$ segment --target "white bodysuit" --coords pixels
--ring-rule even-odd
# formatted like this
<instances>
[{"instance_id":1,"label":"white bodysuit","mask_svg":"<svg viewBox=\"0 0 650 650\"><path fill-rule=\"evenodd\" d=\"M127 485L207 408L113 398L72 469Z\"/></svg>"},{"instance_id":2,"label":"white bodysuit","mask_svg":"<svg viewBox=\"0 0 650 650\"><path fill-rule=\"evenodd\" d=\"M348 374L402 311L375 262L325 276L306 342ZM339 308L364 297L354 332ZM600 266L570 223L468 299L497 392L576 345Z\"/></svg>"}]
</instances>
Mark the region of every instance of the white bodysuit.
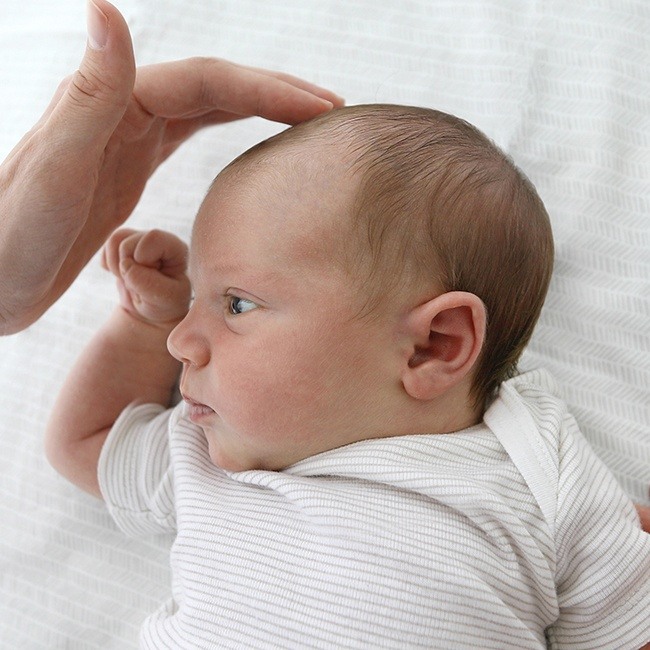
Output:
<instances>
[{"instance_id":1,"label":"white bodysuit","mask_svg":"<svg viewBox=\"0 0 650 650\"><path fill-rule=\"evenodd\" d=\"M101 489L115 522L129 535L174 531L172 598L143 622L141 645L148 648L478 648L499 650L532 648L637 649L650 639L650 536L641 531L632 503L586 443L564 405L546 390L547 375L534 371L507 381L481 424L455 434L406 436L364 441L310 457L281 472L263 471L225 472L211 463L202 431L185 417L183 404L169 411L155 404L127 408L116 423L102 450L99 473Z\"/></svg>"}]
</instances>

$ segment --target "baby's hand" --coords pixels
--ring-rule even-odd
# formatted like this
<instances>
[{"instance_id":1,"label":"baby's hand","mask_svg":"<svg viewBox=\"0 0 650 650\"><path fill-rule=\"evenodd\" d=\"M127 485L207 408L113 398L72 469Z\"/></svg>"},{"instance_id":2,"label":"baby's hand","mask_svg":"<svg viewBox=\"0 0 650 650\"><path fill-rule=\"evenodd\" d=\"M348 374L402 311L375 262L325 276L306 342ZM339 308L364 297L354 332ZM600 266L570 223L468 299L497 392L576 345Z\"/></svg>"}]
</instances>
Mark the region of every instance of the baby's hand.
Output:
<instances>
[{"instance_id":1,"label":"baby's hand","mask_svg":"<svg viewBox=\"0 0 650 650\"><path fill-rule=\"evenodd\" d=\"M177 324L187 313L191 296L191 287L186 273L188 249L184 242L171 233L155 230L146 232L122 229L114 232L104 247L102 255L102 265L116 276L121 303L124 309L139 319L149 323L162 324Z\"/></svg>"}]
</instances>

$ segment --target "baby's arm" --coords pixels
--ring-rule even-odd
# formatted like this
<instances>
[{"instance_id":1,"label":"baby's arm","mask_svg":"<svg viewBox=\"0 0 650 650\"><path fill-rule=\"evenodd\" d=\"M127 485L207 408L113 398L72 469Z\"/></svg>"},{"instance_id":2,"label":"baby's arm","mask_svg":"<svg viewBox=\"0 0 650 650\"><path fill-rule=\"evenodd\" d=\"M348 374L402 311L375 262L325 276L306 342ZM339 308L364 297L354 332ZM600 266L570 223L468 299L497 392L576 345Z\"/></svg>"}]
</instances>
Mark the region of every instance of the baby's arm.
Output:
<instances>
[{"instance_id":1,"label":"baby's arm","mask_svg":"<svg viewBox=\"0 0 650 650\"><path fill-rule=\"evenodd\" d=\"M97 464L102 447L110 429L124 408L132 402L168 404L180 370L180 364L168 353L166 343L169 333L186 314L191 294L190 284L186 274L187 246L172 234L156 230L144 233L129 230L115 232L106 245L103 254L103 265L117 277L121 303L84 350L69 375L59 395L46 430L45 445L47 457L57 471L81 488L97 496L101 496L97 476Z\"/></svg>"}]
</instances>

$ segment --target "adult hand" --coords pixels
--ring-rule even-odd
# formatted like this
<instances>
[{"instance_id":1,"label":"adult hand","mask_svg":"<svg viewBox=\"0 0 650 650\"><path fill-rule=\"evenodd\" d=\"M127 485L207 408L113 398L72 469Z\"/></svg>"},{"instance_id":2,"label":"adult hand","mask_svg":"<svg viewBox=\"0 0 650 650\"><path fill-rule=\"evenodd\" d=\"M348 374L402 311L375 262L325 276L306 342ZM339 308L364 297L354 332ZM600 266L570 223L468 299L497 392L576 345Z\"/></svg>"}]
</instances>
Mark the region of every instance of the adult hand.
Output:
<instances>
[{"instance_id":1,"label":"adult hand","mask_svg":"<svg viewBox=\"0 0 650 650\"><path fill-rule=\"evenodd\" d=\"M134 209L151 174L179 145L201 127L255 115L291 124L310 118L343 102L336 95L302 80L284 74L242 66L221 60L199 58L142 67L136 73L130 34L122 15L105 0L88 0L88 45L79 70L62 84L39 122L27 133L0 167L0 335L16 332L32 323L62 294L109 235Z\"/></svg>"}]
</instances>

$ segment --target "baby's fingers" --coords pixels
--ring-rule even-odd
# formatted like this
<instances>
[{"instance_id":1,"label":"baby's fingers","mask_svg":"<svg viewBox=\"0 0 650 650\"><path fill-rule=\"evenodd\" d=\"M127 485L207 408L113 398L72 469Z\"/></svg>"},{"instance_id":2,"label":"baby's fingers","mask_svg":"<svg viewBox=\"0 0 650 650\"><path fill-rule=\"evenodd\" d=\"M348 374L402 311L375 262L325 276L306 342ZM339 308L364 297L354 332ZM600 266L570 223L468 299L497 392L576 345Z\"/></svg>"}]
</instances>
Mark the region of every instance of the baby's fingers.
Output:
<instances>
[{"instance_id":1,"label":"baby's fingers","mask_svg":"<svg viewBox=\"0 0 650 650\"><path fill-rule=\"evenodd\" d=\"M176 236L167 232L156 230L146 232L123 229L113 234L105 248L103 259L104 266L117 276L122 306L128 311L150 322L165 323L183 318L188 309L191 292L190 284L185 272L187 264L187 246Z\"/></svg>"},{"instance_id":2,"label":"baby's fingers","mask_svg":"<svg viewBox=\"0 0 650 650\"><path fill-rule=\"evenodd\" d=\"M128 256L132 258L137 264L152 268L169 277L176 277L184 274L187 266L187 247L184 242L174 235L168 232L157 230L151 230L138 238ZM123 248L129 247L131 239L124 242Z\"/></svg>"},{"instance_id":3,"label":"baby's fingers","mask_svg":"<svg viewBox=\"0 0 650 650\"><path fill-rule=\"evenodd\" d=\"M189 280L184 274L174 277L167 276L155 268L136 263L129 259L121 261L121 276L132 307L141 317L152 322L169 322L183 318L187 312L191 295L191 290Z\"/></svg>"},{"instance_id":4,"label":"baby's fingers","mask_svg":"<svg viewBox=\"0 0 650 650\"><path fill-rule=\"evenodd\" d=\"M115 276L120 277L119 265L120 259L120 248L123 241L128 238L139 234L137 231L125 228L115 231L108 239L102 250L101 261L102 267L110 272Z\"/></svg>"}]
</instances>

